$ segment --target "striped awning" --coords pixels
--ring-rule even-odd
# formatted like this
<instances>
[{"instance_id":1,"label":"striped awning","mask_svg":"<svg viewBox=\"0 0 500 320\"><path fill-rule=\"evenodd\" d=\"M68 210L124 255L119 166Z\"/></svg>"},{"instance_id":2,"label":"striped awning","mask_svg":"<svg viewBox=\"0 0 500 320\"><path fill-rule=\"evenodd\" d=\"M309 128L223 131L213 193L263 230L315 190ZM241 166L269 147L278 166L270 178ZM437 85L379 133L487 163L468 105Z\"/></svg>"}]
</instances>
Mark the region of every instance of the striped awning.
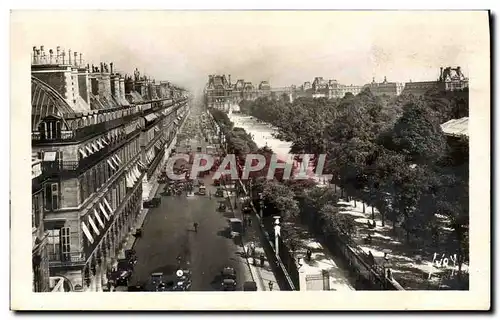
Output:
<instances>
[{"instance_id":1,"label":"striped awning","mask_svg":"<svg viewBox=\"0 0 500 320\"><path fill-rule=\"evenodd\" d=\"M138 163L139 167L140 167L145 170L146 168L147 170L147 167L143 162L139 160Z\"/></svg>"},{"instance_id":2,"label":"striped awning","mask_svg":"<svg viewBox=\"0 0 500 320\"><path fill-rule=\"evenodd\" d=\"M104 148L104 143L103 145L102 139L98 139L97 141L96 139L96 142L100 148Z\"/></svg>"},{"instance_id":3,"label":"striped awning","mask_svg":"<svg viewBox=\"0 0 500 320\"><path fill-rule=\"evenodd\" d=\"M93 154L93 152L91 146L87 145L86 144L85 148L87 151L89 155Z\"/></svg>"},{"instance_id":4,"label":"striped awning","mask_svg":"<svg viewBox=\"0 0 500 320\"><path fill-rule=\"evenodd\" d=\"M115 157L119 164L123 163L122 162L122 161L117 154L113 157Z\"/></svg>"},{"instance_id":5,"label":"striped awning","mask_svg":"<svg viewBox=\"0 0 500 320\"><path fill-rule=\"evenodd\" d=\"M107 161L107 162L112 169L113 170L117 170L109 158Z\"/></svg>"},{"instance_id":6,"label":"striped awning","mask_svg":"<svg viewBox=\"0 0 500 320\"><path fill-rule=\"evenodd\" d=\"M120 164L116 158L116 156L112 156L111 159L113 163L114 163L117 168L119 168Z\"/></svg>"},{"instance_id":7,"label":"striped awning","mask_svg":"<svg viewBox=\"0 0 500 320\"><path fill-rule=\"evenodd\" d=\"M109 210L110 216L112 216L114 212L106 198L103 198L103 200L107 209Z\"/></svg>"},{"instance_id":8,"label":"striped awning","mask_svg":"<svg viewBox=\"0 0 500 320\"><path fill-rule=\"evenodd\" d=\"M87 157L87 155L84 149L80 148L79 147L79 151L82 156L83 157Z\"/></svg>"},{"instance_id":9,"label":"striped awning","mask_svg":"<svg viewBox=\"0 0 500 320\"><path fill-rule=\"evenodd\" d=\"M106 137L103 137L101 140L104 144L109 145L109 142L108 142Z\"/></svg>"},{"instance_id":10,"label":"striped awning","mask_svg":"<svg viewBox=\"0 0 500 320\"><path fill-rule=\"evenodd\" d=\"M94 215L97 221L102 228L105 228L105 226L97 210L94 207Z\"/></svg>"},{"instance_id":11,"label":"striped awning","mask_svg":"<svg viewBox=\"0 0 500 320\"><path fill-rule=\"evenodd\" d=\"M154 145L159 149L161 149L162 145L162 143L161 139L160 139L156 141Z\"/></svg>"},{"instance_id":12,"label":"striped awning","mask_svg":"<svg viewBox=\"0 0 500 320\"><path fill-rule=\"evenodd\" d=\"M88 217L88 219L89 223L93 230L96 235L100 235L99 229L97 227L90 214Z\"/></svg>"},{"instance_id":13,"label":"striped awning","mask_svg":"<svg viewBox=\"0 0 500 320\"><path fill-rule=\"evenodd\" d=\"M134 170L135 174L137 178L138 179L139 179L141 174L139 170L137 165L136 165L133 170Z\"/></svg>"},{"instance_id":14,"label":"striped awning","mask_svg":"<svg viewBox=\"0 0 500 320\"><path fill-rule=\"evenodd\" d=\"M157 125L156 127L155 125L154 130L156 132L160 131L160 130Z\"/></svg>"},{"instance_id":15,"label":"striped awning","mask_svg":"<svg viewBox=\"0 0 500 320\"><path fill-rule=\"evenodd\" d=\"M81 225L82 231L83 231L88 241L92 244L93 244L94 240L88 228L84 222L82 220Z\"/></svg>"},{"instance_id":16,"label":"striped awning","mask_svg":"<svg viewBox=\"0 0 500 320\"><path fill-rule=\"evenodd\" d=\"M132 174L130 173L129 172L126 176L126 187L128 188L132 188L134 186L134 182L132 178Z\"/></svg>"},{"instance_id":17,"label":"striped awning","mask_svg":"<svg viewBox=\"0 0 500 320\"><path fill-rule=\"evenodd\" d=\"M93 148L96 152L100 150L100 148L98 146L97 142L92 142L91 144Z\"/></svg>"},{"instance_id":18,"label":"striped awning","mask_svg":"<svg viewBox=\"0 0 500 320\"><path fill-rule=\"evenodd\" d=\"M110 220L110 217L106 211L106 210L101 202L100 204L99 202L99 207L102 213L103 213L107 220Z\"/></svg>"},{"instance_id":19,"label":"striped awning","mask_svg":"<svg viewBox=\"0 0 500 320\"><path fill-rule=\"evenodd\" d=\"M179 123L179 121L177 119L173 121L174 125L176 125L176 127Z\"/></svg>"}]
</instances>

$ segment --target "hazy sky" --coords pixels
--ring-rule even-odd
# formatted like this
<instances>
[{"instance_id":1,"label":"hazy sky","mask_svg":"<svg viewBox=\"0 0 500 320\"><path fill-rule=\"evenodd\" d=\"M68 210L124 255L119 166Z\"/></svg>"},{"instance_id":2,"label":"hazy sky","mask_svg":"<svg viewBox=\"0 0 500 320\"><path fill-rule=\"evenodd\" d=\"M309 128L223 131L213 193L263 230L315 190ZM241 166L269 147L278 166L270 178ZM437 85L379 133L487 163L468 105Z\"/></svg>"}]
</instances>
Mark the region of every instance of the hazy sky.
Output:
<instances>
[{"instance_id":1,"label":"hazy sky","mask_svg":"<svg viewBox=\"0 0 500 320\"><path fill-rule=\"evenodd\" d=\"M378 82L387 76L388 81L431 80L437 78L440 66L462 66L466 75L478 32L465 12L351 12L321 11L296 12L290 11L274 12L268 11L226 12L202 11L197 12L177 11L124 11L18 12L12 13L12 28L29 53L32 46L44 45L46 50L57 46L83 53L83 58L90 63L114 62L115 68L131 74L136 66L142 72L158 80L168 80L198 91L205 85L209 74L231 74L232 80L243 79L257 83L262 80L270 81L272 86L299 85L306 81L312 81L315 76L338 80L341 84L365 84L375 76Z\"/></svg>"}]
</instances>

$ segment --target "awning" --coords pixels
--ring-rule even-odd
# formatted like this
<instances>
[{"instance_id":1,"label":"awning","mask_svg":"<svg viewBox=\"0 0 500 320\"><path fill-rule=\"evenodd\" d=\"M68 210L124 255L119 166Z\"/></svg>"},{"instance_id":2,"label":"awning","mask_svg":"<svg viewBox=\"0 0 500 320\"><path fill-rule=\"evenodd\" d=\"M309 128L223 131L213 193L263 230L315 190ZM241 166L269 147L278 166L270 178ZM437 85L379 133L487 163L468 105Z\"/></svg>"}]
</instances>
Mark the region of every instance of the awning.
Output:
<instances>
[{"instance_id":1,"label":"awning","mask_svg":"<svg viewBox=\"0 0 500 320\"><path fill-rule=\"evenodd\" d=\"M96 141L100 148L104 148L104 145L101 139L99 139Z\"/></svg>"},{"instance_id":2,"label":"awning","mask_svg":"<svg viewBox=\"0 0 500 320\"><path fill-rule=\"evenodd\" d=\"M96 152L99 151L99 148L96 142L95 142L91 143L91 144L93 148Z\"/></svg>"},{"instance_id":3,"label":"awning","mask_svg":"<svg viewBox=\"0 0 500 320\"><path fill-rule=\"evenodd\" d=\"M143 168L141 169L147 169L147 167L143 162L139 160L138 163L139 166Z\"/></svg>"},{"instance_id":4,"label":"awning","mask_svg":"<svg viewBox=\"0 0 500 320\"><path fill-rule=\"evenodd\" d=\"M103 137L102 140L103 143L107 145L109 145L109 143L106 138L107 137Z\"/></svg>"},{"instance_id":5,"label":"awning","mask_svg":"<svg viewBox=\"0 0 500 320\"><path fill-rule=\"evenodd\" d=\"M160 131L160 130L156 125L154 128L155 133L156 132Z\"/></svg>"},{"instance_id":6,"label":"awning","mask_svg":"<svg viewBox=\"0 0 500 320\"><path fill-rule=\"evenodd\" d=\"M162 144L161 140L159 140L155 143L155 147L158 147L156 148L161 149L162 145L160 144Z\"/></svg>"},{"instance_id":7,"label":"awning","mask_svg":"<svg viewBox=\"0 0 500 320\"><path fill-rule=\"evenodd\" d=\"M156 114L152 113L147 115L146 114L145 119L146 121L150 122L156 119L157 118Z\"/></svg>"},{"instance_id":8,"label":"awning","mask_svg":"<svg viewBox=\"0 0 500 320\"><path fill-rule=\"evenodd\" d=\"M122 162L122 161L119 157L118 155L113 156L115 157L119 164L123 163Z\"/></svg>"},{"instance_id":9,"label":"awning","mask_svg":"<svg viewBox=\"0 0 500 320\"><path fill-rule=\"evenodd\" d=\"M44 152L44 156L43 161L55 161L56 159L56 152L52 151L48 151L50 152Z\"/></svg>"},{"instance_id":10,"label":"awning","mask_svg":"<svg viewBox=\"0 0 500 320\"><path fill-rule=\"evenodd\" d=\"M134 181L132 179L131 174L127 174L126 177L126 187L128 188L132 188L134 184Z\"/></svg>"},{"instance_id":11,"label":"awning","mask_svg":"<svg viewBox=\"0 0 500 320\"><path fill-rule=\"evenodd\" d=\"M89 214L88 219L88 220L92 228L96 235L99 235L100 234L99 230L96 225L91 216Z\"/></svg>"},{"instance_id":12,"label":"awning","mask_svg":"<svg viewBox=\"0 0 500 320\"><path fill-rule=\"evenodd\" d=\"M182 117L183 116L178 115L180 116L177 116L177 120L180 121Z\"/></svg>"},{"instance_id":13,"label":"awning","mask_svg":"<svg viewBox=\"0 0 500 320\"><path fill-rule=\"evenodd\" d=\"M116 156L112 156L111 158L113 162L116 166L118 169L120 165L118 161L115 157Z\"/></svg>"},{"instance_id":14,"label":"awning","mask_svg":"<svg viewBox=\"0 0 500 320\"><path fill-rule=\"evenodd\" d=\"M141 175L141 174L137 166L134 167L134 171L135 173L137 178L139 179Z\"/></svg>"},{"instance_id":15,"label":"awning","mask_svg":"<svg viewBox=\"0 0 500 320\"><path fill-rule=\"evenodd\" d=\"M110 160L109 158L107 161L107 162L113 170L117 170L114 166Z\"/></svg>"},{"instance_id":16,"label":"awning","mask_svg":"<svg viewBox=\"0 0 500 320\"><path fill-rule=\"evenodd\" d=\"M126 127L125 130L125 134L129 134L133 132L134 130L135 132L136 126L134 125L130 125Z\"/></svg>"},{"instance_id":17,"label":"awning","mask_svg":"<svg viewBox=\"0 0 500 320\"><path fill-rule=\"evenodd\" d=\"M79 151L82 156L83 157L87 157L87 155L84 150L85 149L81 149L80 147Z\"/></svg>"},{"instance_id":18,"label":"awning","mask_svg":"<svg viewBox=\"0 0 500 320\"><path fill-rule=\"evenodd\" d=\"M109 210L110 216L113 215L113 211L114 212L111 207L109 203L106 198L103 198L103 200L108 210Z\"/></svg>"},{"instance_id":19,"label":"awning","mask_svg":"<svg viewBox=\"0 0 500 320\"><path fill-rule=\"evenodd\" d=\"M91 244L93 244L94 240L89 230L83 221L82 220L81 225L82 229L86 237Z\"/></svg>"},{"instance_id":20,"label":"awning","mask_svg":"<svg viewBox=\"0 0 500 320\"><path fill-rule=\"evenodd\" d=\"M93 152L90 146L88 145L85 147L89 155L92 154L93 154Z\"/></svg>"},{"instance_id":21,"label":"awning","mask_svg":"<svg viewBox=\"0 0 500 320\"><path fill-rule=\"evenodd\" d=\"M107 220L110 220L110 218L104 207L102 203L99 203L99 208L100 208L102 213L103 213Z\"/></svg>"},{"instance_id":22,"label":"awning","mask_svg":"<svg viewBox=\"0 0 500 320\"><path fill-rule=\"evenodd\" d=\"M174 120L173 122L175 126L176 125L177 126L179 122L178 120Z\"/></svg>"},{"instance_id":23,"label":"awning","mask_svg":"<svg viewBox=\"0 0 500 320\"><path fill-rule=\"evenodd\" d=\"M102 228L105 228L105 226L97 210L94 207L94 215L99 224Z\"/></svg>"},{"instance_id":24,"label":"awning","mask_svg":"<svg viewBox=\"0 0 500 320\"><path fill-rule=\"evenodd\" d=\"M133 167L130 172L131 175L134 181L134 183L138 180L139 176L137 171L136 168L137 167Z\"/></svg>"}]
</instances>

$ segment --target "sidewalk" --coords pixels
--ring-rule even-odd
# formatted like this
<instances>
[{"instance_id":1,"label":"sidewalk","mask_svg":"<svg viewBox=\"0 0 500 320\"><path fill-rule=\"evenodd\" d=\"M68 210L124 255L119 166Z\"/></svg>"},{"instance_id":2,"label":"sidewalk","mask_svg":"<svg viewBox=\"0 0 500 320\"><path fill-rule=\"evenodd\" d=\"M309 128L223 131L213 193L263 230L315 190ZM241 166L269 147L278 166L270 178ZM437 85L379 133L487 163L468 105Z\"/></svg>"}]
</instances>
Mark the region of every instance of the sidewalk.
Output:
<instances>
[{"instance_id":1,"label":"sidewalk","mask_svg":"<svg viewBox=\"0 0 500 320\"><path fill-rule=\"evenodd\" d=\"M332 291L351 291L355 290L354 286L351 283L349 276L348 271L340 267L339 266L340 260L332 255L329 250L323 247L307 229L307 227L301 224L297 223L288 225L301 237L299 238L294 257L297 261L301 258L303 259L303 266L306 276L316 276L321 275L324 271L328 272L329 278L329 289ZM307 252L308 248L312 253L310 262L307 259ZM301 291L305 291L307 289L301 289Z\"/></svg>"},{"instance_id":2,"label":"sidewalk","mask_svg":"<svg viewBox=\"0 0 500 320\"><path fill-rule=\"evenodd\" d=\"M254 244L256 263L256 265L253 264L253 258L245 254L245 257L253 279L257 286L257 291L270 291L269 282L272 282L272 291L280 291L279 285L275 277L260 241L260 238L255 228L258 227L254 221L250 227L243 220L245 232L242 237L242 246L245 253L249 253L250 244ZM225 192L230 204L231 209L236 217L244 220L241 212L242 204L241 197L238 197L236 192L228 192L227 189L233 189L235 185L225 185ZM260 256L262 253L265 257L264 266L260 267ZM233 209L233 204L236 199L237 203L237 208ZM234 200L230 200L232 196Z\"/></svg>"}]
</instances>

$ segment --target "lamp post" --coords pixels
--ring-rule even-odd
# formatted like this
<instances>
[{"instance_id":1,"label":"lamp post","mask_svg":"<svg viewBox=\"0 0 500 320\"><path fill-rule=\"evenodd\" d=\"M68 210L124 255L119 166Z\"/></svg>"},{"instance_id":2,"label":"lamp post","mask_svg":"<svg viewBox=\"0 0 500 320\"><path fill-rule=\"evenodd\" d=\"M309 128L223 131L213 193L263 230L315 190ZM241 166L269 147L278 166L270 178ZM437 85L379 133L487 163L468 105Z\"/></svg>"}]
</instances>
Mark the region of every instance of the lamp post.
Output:
<instances>
[{"instance_id":1,"label":"lamp post","mask_svg":"<svg viewBox=\"0 0 500 320\"><path fill-rule=\"evenodd\" d=\"M277 257L279 257L279 244L278 239L280 236L280 216L273 216L274 220L275 241L275 252Z\"/></svg>"}]
</instances>

